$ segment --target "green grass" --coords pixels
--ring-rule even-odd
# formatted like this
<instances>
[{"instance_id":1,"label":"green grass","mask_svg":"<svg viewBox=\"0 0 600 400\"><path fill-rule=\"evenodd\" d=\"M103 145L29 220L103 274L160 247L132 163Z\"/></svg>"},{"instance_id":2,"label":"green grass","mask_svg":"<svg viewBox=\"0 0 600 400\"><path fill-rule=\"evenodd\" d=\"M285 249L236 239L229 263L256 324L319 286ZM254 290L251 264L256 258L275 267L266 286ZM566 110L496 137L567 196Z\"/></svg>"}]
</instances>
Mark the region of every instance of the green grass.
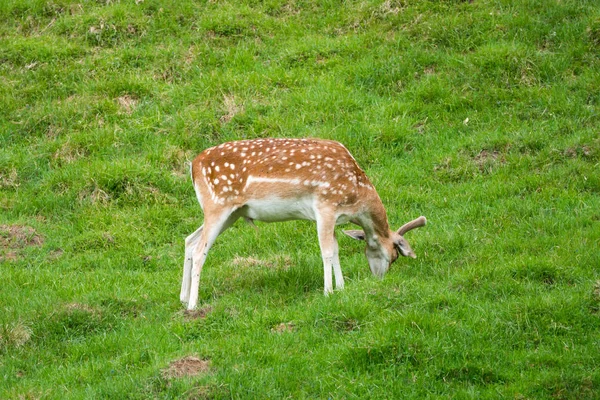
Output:
<instances>
[{"instance_id":1,"label":"green grass","mask_svg":"<svg viewBox=\"0 0 600 400\"><path fill-rule=\"evenodd\" d=\"M600 111L600 6L593 0L281 1L72 1L6 0L0 3L0 383L0 398L483 398L600 398ZM430 224L406 235L419 259L397 261L382 281L371 276L361 244L338 235L346 289L324 298L321 262L314 223L259 224L259 232L240 222L219 237L201 277L200 306L207 316L189 320L178 302L184 238L203 222L190 182L186 164L203 149L227 140L259 137L320 137L342 141L375 183L394 227L423 214ZM189 378L173 378L164 373L171 362L191 354L210 361L210 370Z\"/></svg>"}]
</instances>

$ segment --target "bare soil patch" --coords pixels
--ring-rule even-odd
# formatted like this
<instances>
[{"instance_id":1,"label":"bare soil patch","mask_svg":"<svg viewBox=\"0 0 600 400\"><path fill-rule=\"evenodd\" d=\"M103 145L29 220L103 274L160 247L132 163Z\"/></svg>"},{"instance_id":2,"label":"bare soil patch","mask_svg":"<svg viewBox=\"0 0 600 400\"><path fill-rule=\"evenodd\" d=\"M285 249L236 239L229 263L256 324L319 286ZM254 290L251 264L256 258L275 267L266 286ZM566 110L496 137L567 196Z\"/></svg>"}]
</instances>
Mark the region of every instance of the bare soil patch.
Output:
<instances>
[{"instance_id":1,"label":"bare soil patch","mask_svg":"<svg viewBox=\"0 0 600 400\"><path fill-rule=\"evenodd\" d=\"M29 246L38 246L43 244L44 238L36 232L34 228L28 226L18 225L0 225L0 248L5 249L20 249Z\"/></svg>"},{"instance_id":2,"label":"bare soil patch","mask_svg":"<svg viewBox=\"0 0 600 400\"><path fill-rule=\"evenodd\" d=\"M576 146L567 148L564 152L564 155L570 158L574 158L581 157L586 158L592 156L593 152L593 150L588 146L584 145L582 146Z\"/></svg>"},{"instance_id":3,"label":"bare soil patch","mask_svg":"<svg viewBox=\"0 0 600 400\"><path fill-rule=\"evenodd\" d=\"M211 361L209 360L201 359L195 356L187 356L171 362L168 368L164 369L162 372L162 376L167 379L173 378L190 377L196 376L210 372L211 368Z\"/></svg>"},{"instance_id":4,"label":"bare soil patch","mask_svg":"<svg viewBox=\"0 0 600 400\"><path fill-rule=\"evenodd\" d=\"M495 150L491 151L483 150L473 158L475 164L481 172L488 172L495 167L506 163L505 155Z\"/></svg>"},{"instance_id":5,"label":"bare soil patch","mask_svg":"<svg viewBox=\"0 0 600 400\"><path fill-rule=\"evenodd\" d=\"M36 232L34 228L28 226L18 225L0 225L0 260L10 261L14 261L18 259L20 250L30 246L41 246L44 242L44 238Z\"/></svg>"},{"instance_id":6,"label":"bare soil patch","mask_svg":"<svg viewBox=\"0 0 600 400\"><path fill-rule=\"evenodd\" d=\"M193 310L185 310L183 313L185 321L189 321L206 318L209 313L212 312L213 308L212 306L208 305L201 308Z\"/></svg>"},{"instance_id":7,"label":"bare soil patch","mask_svg":"<svg viewBox=\"0 0 600 400\"><path fill-rule=\"evenodd\" d=\"M19 259L17 252L13 251L9 251L5 253L0 252L0 261L15 261Z\"/></svg>"}]
</instances>

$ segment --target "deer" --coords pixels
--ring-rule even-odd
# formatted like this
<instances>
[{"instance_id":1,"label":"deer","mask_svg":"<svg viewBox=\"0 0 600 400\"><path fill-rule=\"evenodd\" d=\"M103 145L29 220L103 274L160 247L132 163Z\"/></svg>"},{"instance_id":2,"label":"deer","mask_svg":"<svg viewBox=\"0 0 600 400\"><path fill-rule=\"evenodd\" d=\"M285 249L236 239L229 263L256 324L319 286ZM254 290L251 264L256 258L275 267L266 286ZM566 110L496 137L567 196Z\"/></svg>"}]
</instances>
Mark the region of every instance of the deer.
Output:
<instances>
[{"instance_id":1,"label":"deer","mask_svg":"<svg viewBox=\"0 0 600 400\"><path fill-rule=\"evenodd\" d=\"M220 234L242 218L254 226L254 221L275 222L302 219L316 221L316 225L324 272L324 292L326 296L333 292L332 275L335 276L336 290L345 288L340 264L338 243L334 233L334 226L351 222L363 230L343 230L346 235L366 243L365 252L371 272L381 279L398 256L417 258L404 236L408 231L425 225L427 221L423 215L403 225L396 231L390 229L385 208L375 188L349 151L339 142L322 139L261 138L228 142L204 150L191 162L191 178L196 196L204 214L203 225L185 239L185 255L180 300L191 311L197 306L200 276L209 251Z\"/></svg>"}]
</instances>

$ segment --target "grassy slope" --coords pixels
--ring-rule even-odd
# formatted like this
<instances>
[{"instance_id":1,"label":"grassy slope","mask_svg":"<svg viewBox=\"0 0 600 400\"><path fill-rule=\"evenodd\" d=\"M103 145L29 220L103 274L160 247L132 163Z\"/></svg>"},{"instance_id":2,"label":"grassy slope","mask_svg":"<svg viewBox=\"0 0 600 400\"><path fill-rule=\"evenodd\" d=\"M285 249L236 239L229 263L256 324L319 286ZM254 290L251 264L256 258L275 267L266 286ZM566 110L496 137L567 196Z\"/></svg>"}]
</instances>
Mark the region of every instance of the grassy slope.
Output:
<instances>
[{"instance_id":1,"label":"grassy slope","mask_svg":"<svg viewBox=\"0 0 600 400\"><path fill-rule=\"evenodd\" d=\"M223 2L159 1L74 2L5 1L0 4L0 232L2 242L0 270L0 398L34 398L317 397L322 398L451 396L461 398L590 398L600 396L599 350L600 176L599 106L600 102L600 10L593 0L320 2L312 1ZM341 140L354 154L378 188L394 226L423 213L431 223L408 236L419 259L398 261L382 282L371 277L359 243L339 238L347 289L328 298L322 297L322 273L314 225L301 222L260 226L260 234L240 223L220 237L201 276L201 303L210 308L206 319L185 320L178 299L184 237L201 223L201 214L188 180L185 163L204 148L226 140L267 136L322 137ZM160 373L171 361L191 353L211 360L211 372L191 379L171 379ZM9 229L34 228L44 244L13 238ZM289 329L279 333L272 329L290 321Z\"/></svg>"}]
</instances>

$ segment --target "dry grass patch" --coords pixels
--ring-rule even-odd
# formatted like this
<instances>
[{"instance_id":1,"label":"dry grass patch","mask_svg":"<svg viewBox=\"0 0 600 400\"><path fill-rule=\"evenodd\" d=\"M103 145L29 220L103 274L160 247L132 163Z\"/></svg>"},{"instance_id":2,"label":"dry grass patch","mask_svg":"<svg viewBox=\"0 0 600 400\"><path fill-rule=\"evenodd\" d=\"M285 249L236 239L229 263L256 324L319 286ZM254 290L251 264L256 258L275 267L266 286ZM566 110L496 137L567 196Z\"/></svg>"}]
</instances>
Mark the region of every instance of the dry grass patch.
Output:
<instances>
[{"instance_id":1,"label":"dry grass patch","mask_svg":"<svg viewBox=\"0 0 600 400\"><path fill-rule=\"evenodd\" d=\"M139 100L129 95L125 95L117 98L118 103L126 114L132 114L136 107L139 102Z\"/></svg>"},{"instance_id":2,"label":"dry grass patch","mask_svg":"<svg viewBox=\"0 0 600 400\"><path fill-rule=\"evenodd\" d=\"M89 305L80 303L69 303L64 306L64 309L68 312L79 311L87 313L96 315L97 314L101 314L99 310L94 308Z\"/></svg>"},{"instance_id":3,"label":"dry grass patch","mask_svg":"<svg viewBox=\"0 0 600 400\"><path fill-rule=\"evenodd\" d=\"M32 331L30 327L21 322L16 322L16 323L9 325L0 326L0 349L11 347L15 347L16 348L21 347L27 343L30 339L32 335Z\"/></svg>"},{"instance_id":4,"label":"dry grass patch","mask_svg":"<svg viewBox=\"0 0 600 400\"><path fill-rule=\"evenodd\" d=\"M246 257L235 256L232 262L234 266L245 268L256 267L266 267L271 269L276 268L281 268L285 270L289 269L292 263L290 255L280 254L271 257L265 260L250 256Z\"/></svg>"},{"instance_id":5,"label":"dry grass patch","mask_svg":"<svg viewBox=\"0 0 600 400\"><path fill-rule=\"evenodd\" d=\"M276 325L272 327L271 332L275 333L279 333L292 332L295 330L295 324L292 322L285 322Z\"/></svg>"},{"instance_id":6,"label":"dry grass patch","mask_svg":"<svg viewBox=\"0 0 600 400\"><path fill-rule=\"evenodd\" d=\"M93 186L89 185L78 194L78 201L81 203L88 201L92 204L97 205L106 205L110 202L111 198L110 194L105 191L93 180Z\"/></svg>"},{"instance_id":7,"label":"dry grass patch","mask_svg":"<svg viewBox=\"0 0 600 400\"><path fill-rule=\"evenodd\" d=\"M73 162L87 155L87 150L79 146L73 144L67 141L54 153L52 157L54 163L58 166L62 166Z\"/></svg>"},{"instance_id":8,"label":"dry grass patch","mask_svg":"<svg viewBox=\"0 0 600 400\"><path fill-rule=\"evenodd\" d=\"M163 378L167 379L197 376L203 374L209 373L211 369L211 360L201 359L195 356L187 356L171 362L168 368L164 369L162 373Z\"/></svg>"},{"instance_id":9,"label":"dry grass patch","mask_svg":"<svg viewBox=\"0 0 600 400\"><path fill-rule=\"evenodd\" d=\"M19 185L18 177L18 173L16 169L12 168L11 170L5 173L4 172L0 174L0 189L3 188L17 188Z\"/></svg>"},{"instance_id":10,"label":"dry grass patch","mask_svg":"<svg viewBox=\"0 0 600 400\"><path fill-rule=\"evenodd\" d=\"M231 95L223 95L223 101L222 108L225 114L221 116L220 121L222 123L226 123L230 121L238 114L244 111L243 105L239 105L236 100L235 96Z\"/></svg>"}]
</instances>

